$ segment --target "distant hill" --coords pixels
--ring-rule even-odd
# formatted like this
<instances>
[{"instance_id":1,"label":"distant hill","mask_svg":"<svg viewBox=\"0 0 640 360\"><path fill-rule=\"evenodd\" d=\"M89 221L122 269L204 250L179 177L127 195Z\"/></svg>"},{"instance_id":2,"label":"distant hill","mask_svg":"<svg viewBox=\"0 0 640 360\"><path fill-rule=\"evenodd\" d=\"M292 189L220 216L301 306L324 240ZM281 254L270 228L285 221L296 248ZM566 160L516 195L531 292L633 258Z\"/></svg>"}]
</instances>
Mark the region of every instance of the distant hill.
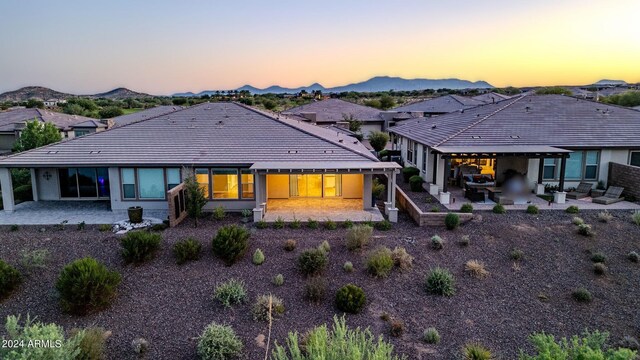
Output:
<instances>
[{"instance_id":1,"label":"distant hill","mask_svg":"<svg viewBox=\"0 0 640 360\"><path fill-rule=\"evenodd\" d=\"M136 92L126 88L117 88L110 91L89 96L97 98L118 99L141 98L148 97L152 97L152 95Z\"/></svg>"},{"instance_id":2,"label":"distant hill","mask_svg":"<svg viewBox=\"0 0 640 360\"><path fill-rule=\"evenodd\" d=\"M621 80L617 80L603 79L593 84L594 85L603 85L601 86L611 85L615 86L616 85L626 85L627 83L628 82Z\"/></svg>"},{"instance_id":3,"label":"distant hill","mask_svg":"<svg viewBox=\"0 0 640 360\"><path fill-rule=\"evenodd\" d=\"M17 90L7 92L0 94L0 102L9 101L25 101L32 98L37 98L44 101L51 99L64 99L69 98L75 95L60 92L45 87L33 86L28 87L24 87Z\"/></svg>"},{"instance_id":4,"label":"distant hill","mask_svg":"<svg viewBox=\"0 0 640 360\"><path fill-rule=\"evenodd\" d=\"M276 85L261 89L250 85L245 85L235 90L238 91L246 90L254 94L277 93L297 93L303 90L310 92L317 90L324 92L347 92L351 91L360 92L371 92L395 90L400 91L422 90L429 89L440 89L444 88L453 89L480 88L493 88L493 86L484 81L473 82L466 80L454 79L405 79L397 77L379 76L365 81L331 88L326 88L320 84L316 83L305 87L289 88L283 87ZM215 90L208 90L195 94L191 92L174 94L174 96L198 96L215 94Z\"/></svg>"}]
</instances>

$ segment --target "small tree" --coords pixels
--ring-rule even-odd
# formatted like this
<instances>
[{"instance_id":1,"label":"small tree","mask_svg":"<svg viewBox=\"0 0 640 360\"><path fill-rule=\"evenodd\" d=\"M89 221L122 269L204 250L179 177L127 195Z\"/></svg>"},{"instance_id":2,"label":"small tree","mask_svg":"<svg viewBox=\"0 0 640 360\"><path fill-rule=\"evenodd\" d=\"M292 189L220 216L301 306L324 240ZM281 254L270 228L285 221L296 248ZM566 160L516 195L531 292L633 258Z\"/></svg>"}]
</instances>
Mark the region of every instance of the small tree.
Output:
<instances>
[{"instance_id":1,"label":"small tree","mask_svg":"<svg viewBox=\"0 0 640 360\"><path fill-rule=\"evenodd\" d=\"M383 95L380 99L380 104L381 108L385 110L390 108L394 106L395 105L395 101L391 96L387 95Z\"/></svg>"},{"instance_id":2,"label":"small tree","mask_svg":"<svg viewBox=\"0 0 640 360\"><path fill-rule=\"evenodd\" d=\"M368 139L371 145L376 152L383 150L386 146L389 140L389 135L381 131L372 131L369 135Z\"/></svg>"},{"instance_id":3,"label":"small tree","mask_svg":"<svg viewBox=\"0 0 640 360\"><path fill-rule=\"evenodd\" d=\"M25 105L26 105L27 108L44 108L44 102L40 100L31 98L33 99L28 99Z\"/></svg>"},{"instance_id":4,"label":"small tree","mask_svg":"<svg viewBox=\"0 0 640 360\"><path fill-rule=\"evenodd\" d=\"M360 132L363 122L355 118L353 114L343 114L343 117L344 121L348 122L349 126L349 130L356 133Z\"/></svg>"},{"instance_id":5,"label":"small tree","mask_svg":"<svg viewBox=\"0 0 640 360\"><path fill-rule=\"evenodd\" d=\"M186 201L186 208L188 215L194 219L194 226L197 227L198 225L198 219L202 214L202 210L207 201L206 199L204 190L196 180L194 173L191 171L188 176L184 181Z\"/></svg>"},{"instance_id":6,"label":"small tree","mask_svg":"<svg viewBox=\"0 0 640 360\"><path fill-rule=\"evenodd\" d=\"M22 131L19 138L14 145L13 151L20 152L36 148L60 141L62 140L62 136L60 132L53 123L47 122L43 123L35 119L32 121L27 122L25 127Z\"/></svg>"},{"instance_id":7,"label":"small tree","mask_svg":"<svg viewBox=\"0 0 640 360\"><path fill-rule=\"evenodd\" d=\"M124 112L120 107L116 106L109 106L100 110L99 113L101 119L108 119L123 115L125 113Z\"/></svg>"}]
</instances>

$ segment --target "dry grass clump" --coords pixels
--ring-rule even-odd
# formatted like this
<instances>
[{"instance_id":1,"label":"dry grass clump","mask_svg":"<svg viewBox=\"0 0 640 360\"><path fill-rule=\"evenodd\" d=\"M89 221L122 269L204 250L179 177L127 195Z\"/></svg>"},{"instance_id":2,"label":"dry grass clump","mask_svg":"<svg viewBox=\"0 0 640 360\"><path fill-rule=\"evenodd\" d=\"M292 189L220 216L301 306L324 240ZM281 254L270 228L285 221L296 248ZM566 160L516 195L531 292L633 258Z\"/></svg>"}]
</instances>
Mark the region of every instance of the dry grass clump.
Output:
<instances>
[{"instance_id":1,"label":"dry grass clump","mask_svg":"<svg viewBox=\"0 0 640 360\"><path fill-rule=\"evenodd\" d=\"M486 270L485 265L483 262L476 260L470 260L466 262L465 267L465 272L469 273L470 275L475 277L478 278L484 278L488 276L490 274L488 270Z\"/></svg>"},{"instance_id":2,"label":"dry grass clump","mask_svg":"<svg viewBox=\"0 0 640 360\"><path fill-rule=\"evenodd\" d=\"M394 262L394 265L398 267L402 271L406 271L411 269L413 265L413 261L414 257L409 254L404 247L395 247L392 253L392 258Z\"/></svg>"}]
</instances>

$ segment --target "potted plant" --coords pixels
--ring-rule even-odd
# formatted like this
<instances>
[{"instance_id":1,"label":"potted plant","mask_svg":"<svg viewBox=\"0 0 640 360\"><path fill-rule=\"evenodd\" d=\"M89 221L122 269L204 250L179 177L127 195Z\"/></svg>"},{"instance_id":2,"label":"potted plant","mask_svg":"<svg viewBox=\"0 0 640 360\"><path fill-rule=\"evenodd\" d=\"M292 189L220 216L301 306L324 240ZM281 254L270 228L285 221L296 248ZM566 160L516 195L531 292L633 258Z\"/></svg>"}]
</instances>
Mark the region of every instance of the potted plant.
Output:
<instances>
[{"instance_id":1,"label":"potted plant","mask_svg":"<svg viewBox=\"0 0 640 360\"><path fill-rule=\"evenodd\" d=\"M128 213L129 221L132 223L141 223L143 219L143 208L140 206L133 206L128 208Z\"/></svg>"}]
</instances>

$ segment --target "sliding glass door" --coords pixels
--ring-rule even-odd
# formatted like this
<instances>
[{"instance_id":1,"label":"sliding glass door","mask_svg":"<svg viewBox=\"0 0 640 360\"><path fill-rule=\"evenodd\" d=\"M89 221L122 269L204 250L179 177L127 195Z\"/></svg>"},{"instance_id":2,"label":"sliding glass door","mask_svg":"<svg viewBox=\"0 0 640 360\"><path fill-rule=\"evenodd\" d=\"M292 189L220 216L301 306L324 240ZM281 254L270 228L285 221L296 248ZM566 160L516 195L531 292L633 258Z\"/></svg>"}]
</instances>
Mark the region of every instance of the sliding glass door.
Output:
<instances>
[{"instance_id":1,"label":"sliding glass door","mask_svg":"<svg viewBox=\"0 0 640 360\"><path fill-rule=\"evenodd\" d=\"M340 197L342 194L341 175L337 174L299 174L290 176L290 197L309 197L313 198L330 197Z\"/></svg>"},{"instance_id":2,"label":"sliding glass door","mask_svg":"<svg viewBox=\"0 0 640 360\"><path fill-rule=\"evenodd\" d=\"M95 199L102 198L109 198L110 193L109 188L109 184L108 169L104 168L63 168L58 170L59 178L60 194L61 198L91 198Z\"/></svg>"}]
</instances>

